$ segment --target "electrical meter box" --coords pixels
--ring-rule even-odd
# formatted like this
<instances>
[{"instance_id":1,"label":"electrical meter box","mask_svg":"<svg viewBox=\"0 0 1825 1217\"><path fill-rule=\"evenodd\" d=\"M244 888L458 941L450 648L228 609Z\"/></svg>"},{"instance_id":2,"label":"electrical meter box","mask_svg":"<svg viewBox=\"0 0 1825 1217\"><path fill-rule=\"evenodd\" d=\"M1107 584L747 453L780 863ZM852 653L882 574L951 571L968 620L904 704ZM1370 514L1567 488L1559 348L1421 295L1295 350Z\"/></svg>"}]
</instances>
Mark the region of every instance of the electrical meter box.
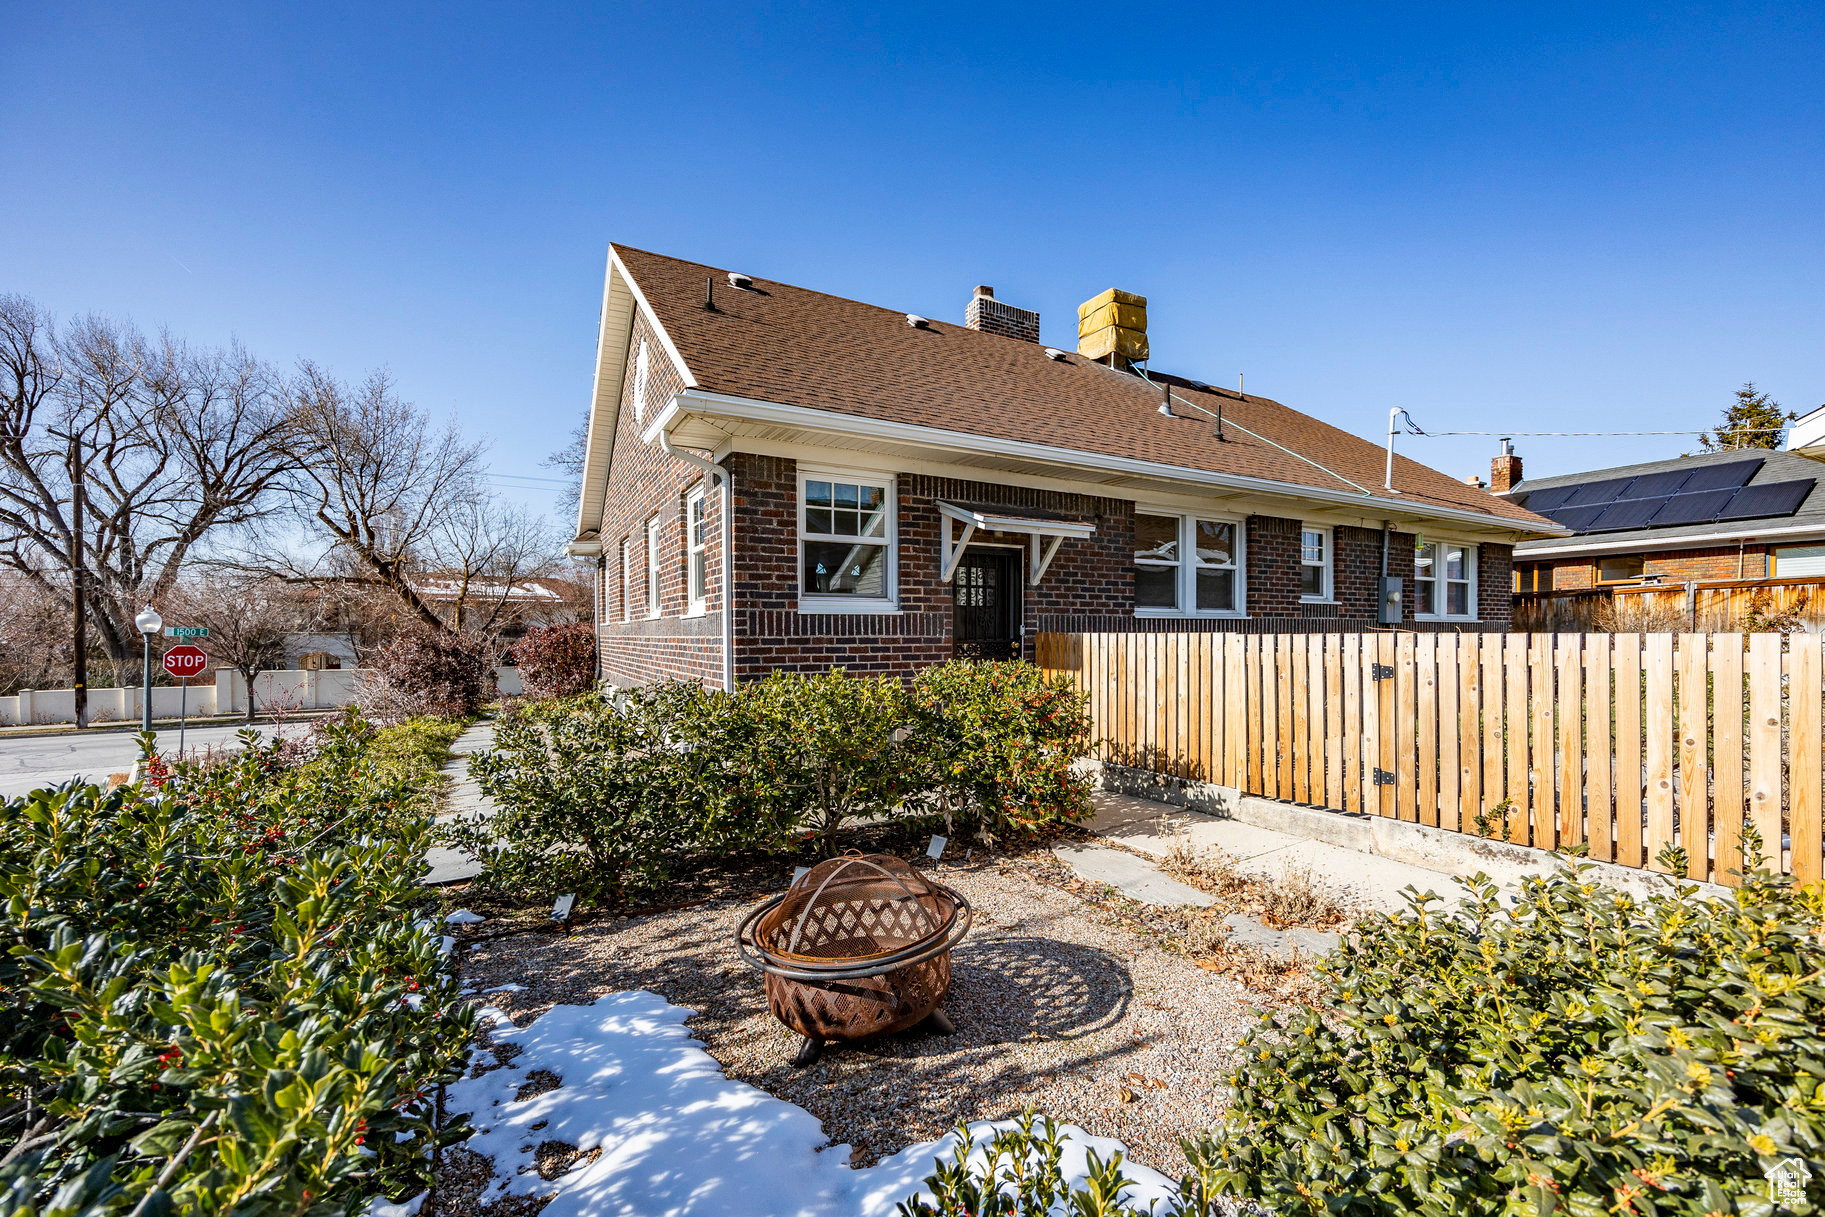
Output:
<instances>
[{"instance_id":1,"label":"electrical meter box","mask_svg":"<svg viewBox=\"0 0 1825 1217\"><path fill-rule=\"evenodd\" d=\"M1403 579L1399 577L1383 576L1379 581L1378 624L1395 625L1400 624L1403 618Z\"/></svg>"}]
</instances>

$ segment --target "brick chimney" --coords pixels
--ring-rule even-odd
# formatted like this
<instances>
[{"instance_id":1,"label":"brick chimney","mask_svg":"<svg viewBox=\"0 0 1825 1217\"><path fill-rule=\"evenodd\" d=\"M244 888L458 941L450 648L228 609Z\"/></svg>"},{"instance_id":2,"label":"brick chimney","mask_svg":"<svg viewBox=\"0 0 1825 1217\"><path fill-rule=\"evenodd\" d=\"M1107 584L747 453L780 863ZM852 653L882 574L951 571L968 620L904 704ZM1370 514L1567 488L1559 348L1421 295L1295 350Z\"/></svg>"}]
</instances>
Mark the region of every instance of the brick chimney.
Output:
<instances>
[{"instance_id":1,"label":"brick chimney","mask_svg":"<svg viewBox=\"0 0 1825 1217\"><path fill-rule=\"evenodd\" d=\"M1505 437L1501 441L1503 449L1501 454L1492 459L1491 470L1490 491L1501 495L1523 480L1522 459L1514 453L1512 440Z\"/></svg>"},{"instance_id":2,"label":"brick chimney","mask_svg":"<svg viewBox=\"0 0 1825 1217\"><path fill-rule=\"evenodd\" d=\"M965 327L981 331L1036 343L1039 341L1039 314L1035 311L1014 307L997 300L991 286L977 285L966 309Z\"/></svg>"}]
</instances>

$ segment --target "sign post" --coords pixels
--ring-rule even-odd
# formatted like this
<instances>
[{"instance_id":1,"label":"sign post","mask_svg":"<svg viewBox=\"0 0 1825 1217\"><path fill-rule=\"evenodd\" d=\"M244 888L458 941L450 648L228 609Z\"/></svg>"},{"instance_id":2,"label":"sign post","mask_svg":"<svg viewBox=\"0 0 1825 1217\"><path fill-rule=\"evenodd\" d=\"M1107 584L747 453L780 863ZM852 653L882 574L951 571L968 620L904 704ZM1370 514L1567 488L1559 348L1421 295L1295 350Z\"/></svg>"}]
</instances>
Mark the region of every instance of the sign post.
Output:
<instances>
[{"instance_id":1,"label":"sign post","mask_svg":"<svg viewBox=\"0 0 1825 1217\"><path fill-rule=\"evenodd\" d=\"M207 666L207 655L195 645L183 644L171 648L163 655L163 667L167 674L180 681L180 722L179 759L183 758L185 733L187 722L187 689L188 679L201 674Z\"/></svg>"}]
</instances>

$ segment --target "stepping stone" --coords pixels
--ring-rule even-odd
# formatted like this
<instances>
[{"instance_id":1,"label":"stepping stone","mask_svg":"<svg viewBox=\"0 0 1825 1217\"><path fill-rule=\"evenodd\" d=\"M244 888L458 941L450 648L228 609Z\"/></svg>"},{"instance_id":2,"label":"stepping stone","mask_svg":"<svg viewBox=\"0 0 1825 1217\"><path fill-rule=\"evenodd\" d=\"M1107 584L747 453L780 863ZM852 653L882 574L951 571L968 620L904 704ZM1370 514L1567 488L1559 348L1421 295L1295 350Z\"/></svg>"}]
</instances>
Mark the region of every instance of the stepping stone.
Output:
<instances>
[{"instance_id":1,"label":"stepping stone","mask_svg":"<svg viewBox=\"0 0 1825 1217\"><path fill-rule=\"evenodd\" d=\"M1052 852L1075 872L1086 879L1111 885L1129 898L1152 905L1208 907L1216 902L1208 894L1164 875L1149 861L1123 851L1104 846L1074 843L1056 845Z\"/></svg>"},{"instance_id":2,"label":"stepping stone","mask_svg":"<svg viewBox=\"0 0 1825 1217\"><path fill-rule=\"evenodd\" d=\"M1230 940L1235 943L1256 948L1281 958L1291 958L1296 952L1308 958L1315 958L1326 954L1338 945L1340 934L1300 927L1274 929L1242 913L1230 913L1223 920L1230 929Z\"/></svg>"}]
</instances>

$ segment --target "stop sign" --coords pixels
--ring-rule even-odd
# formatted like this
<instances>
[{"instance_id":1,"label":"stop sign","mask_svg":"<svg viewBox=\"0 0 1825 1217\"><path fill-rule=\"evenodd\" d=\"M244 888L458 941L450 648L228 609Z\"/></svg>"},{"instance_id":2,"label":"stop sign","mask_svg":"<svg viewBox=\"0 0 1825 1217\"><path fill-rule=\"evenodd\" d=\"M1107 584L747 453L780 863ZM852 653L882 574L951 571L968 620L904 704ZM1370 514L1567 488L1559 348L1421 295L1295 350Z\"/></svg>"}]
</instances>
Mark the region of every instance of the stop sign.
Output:
<instances>
[{"instance_id":1,"label":"stop sign","mask_svg":"<svg viewBox=\"0 0 1825 1217\"><path fill-rule=\"evenodd\" d=\"M174 678L186 679L200 675L206 667L208 660L206 654L198 647L191 645L180 645L168 649L163 656L163 667L167 674Z\"/></svg>"}]
</instances>

